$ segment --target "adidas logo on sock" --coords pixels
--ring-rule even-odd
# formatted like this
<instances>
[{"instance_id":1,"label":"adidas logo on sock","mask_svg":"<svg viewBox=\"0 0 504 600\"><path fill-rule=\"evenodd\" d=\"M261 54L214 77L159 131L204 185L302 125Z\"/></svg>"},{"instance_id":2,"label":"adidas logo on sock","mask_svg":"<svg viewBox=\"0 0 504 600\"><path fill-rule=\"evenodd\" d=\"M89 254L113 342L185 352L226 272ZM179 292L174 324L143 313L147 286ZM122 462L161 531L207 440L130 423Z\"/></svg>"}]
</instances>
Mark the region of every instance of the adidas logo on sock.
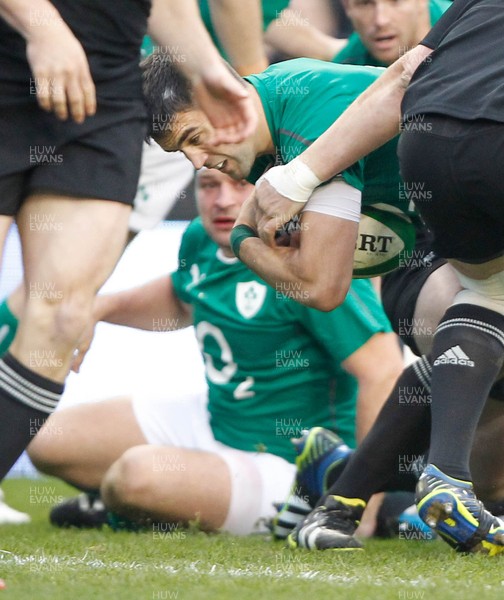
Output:
<instances>
[{"instance_id":1,"label":"adidas logo on sock","mask_svg":"<svg viewBox=\"0 0 504 600\"><path fill-rule=\"evenodd\" d=\"M474 367L475 363L466 355L459 345L457 345L449 349L442 354L434 361L433 366L450 364L451 365L458 365L463 366Z\"/></svg>"}]
</instances>

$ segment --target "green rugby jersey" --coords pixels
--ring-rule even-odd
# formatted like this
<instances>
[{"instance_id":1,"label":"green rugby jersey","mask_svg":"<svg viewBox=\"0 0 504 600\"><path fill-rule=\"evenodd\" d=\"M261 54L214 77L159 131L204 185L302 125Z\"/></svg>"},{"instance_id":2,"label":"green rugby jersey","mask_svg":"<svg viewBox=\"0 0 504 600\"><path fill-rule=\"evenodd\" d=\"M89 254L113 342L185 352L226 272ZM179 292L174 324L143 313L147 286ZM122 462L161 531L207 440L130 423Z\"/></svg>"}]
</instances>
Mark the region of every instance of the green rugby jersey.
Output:
<instances>
[{"instance_id":1,"label":"green rugby jersey","mask_svg":"<svg viewBox=\"0 0 504 600\"><path fill-rule=\"evenodd\" d=\"M342 369L341 363L377 332L390 331L390 325L369 281L361 280L353 282L344 305L326 314L304 306L294 300L302 290L273 289L236 259L226 258L206 233L199 218L190 224L183 237L179 254L179 269L172 275L175 292L180 299L193 307L195 332L204 358L209 389L209 409L212 429L217 440L227 445L247 451L268 451L294 462L295 454L289 439L300 435L302 429L319 425L337 431L350 446L355 446L355 414L357 390L356 380Z\"/></svg>"},{"instance_id":2,"label":"green rugby jersey","mask_svg":"<svg viewBox=\"0 0 504 600\"><path fill-rule=\"evenodd\" d=\"M357 65L386 66L378 61L367 49L362 42L358 34L354 32L350 36L346 45L333 59L333 62L338 63ZM430 14L431 24L433 25L439 20L442 15L452 4L452 0L430 0Z\"/></svg>"},{"instance_id":3,"label":"green rugby jersey","mask_svg":"<svg viewBox=\"0 0 504 600\"><path fill-rule=\"evenodd\" d=\"M276 149L276 156L263 156L256 159L248 180L254 183L270 165L288 163L301 153L323 133L327 130L352 102L383 73L384 69L380 67L342 65L318 60L302 58L274 64L260 74L244 77L252 84L259 95ZM362 205L385 204L411 216L415 215L414 205L400 178L397 154L397 137L360 160L341 173L342 179L362 192Z\"/></svg>"},{"instance_id":4,"label":"green rugby jersey","mask_svg":"<svg viewBox=\"0 0 504 600\"><path fill-rule=\"evenodd\" d=\"M273 20L275 20L280 14L289 4L290 0L262 0L263 20L263 30L265 31ZM226 59L227 57L218 38L213 26L208 0L199 0L199 4L201 16L206 28L219 51Z\"/></svg>"}]
</instances>

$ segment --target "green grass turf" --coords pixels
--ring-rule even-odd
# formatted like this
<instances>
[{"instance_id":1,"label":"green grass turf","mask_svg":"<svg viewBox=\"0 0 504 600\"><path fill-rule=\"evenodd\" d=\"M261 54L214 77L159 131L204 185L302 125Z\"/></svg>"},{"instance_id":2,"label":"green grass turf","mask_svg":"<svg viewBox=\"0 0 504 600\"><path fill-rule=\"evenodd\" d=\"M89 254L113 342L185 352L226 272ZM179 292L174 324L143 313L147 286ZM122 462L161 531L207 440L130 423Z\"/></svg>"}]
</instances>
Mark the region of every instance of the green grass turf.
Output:
<instances>
[{"instance_id":1,"label":"green grass turf","mask_svg":"<svg viewBox=\"0 0 504 600\"><path fill-rule=\"evenodd\" d=\"M504 557L464 556L456 554L440 541L378 540L367 542L365 551L340 554L325 552L291 551L263 536L240 538L224 535L206 535L197 531L174 531L164 536L151 532L136 533L101 531L58 530L49 525L47 518L48 510L54 499L75 494L73 489L53 479L36 480L7 480L2 486L10 504L31 514L32 524L17 526L0 526L0 577L6 581L7 589L0 591L0 600L28 599L41 600L92 599L117 600L237 600L316 599L361 600L504 599Z\"/></svg>"}]
</instances>

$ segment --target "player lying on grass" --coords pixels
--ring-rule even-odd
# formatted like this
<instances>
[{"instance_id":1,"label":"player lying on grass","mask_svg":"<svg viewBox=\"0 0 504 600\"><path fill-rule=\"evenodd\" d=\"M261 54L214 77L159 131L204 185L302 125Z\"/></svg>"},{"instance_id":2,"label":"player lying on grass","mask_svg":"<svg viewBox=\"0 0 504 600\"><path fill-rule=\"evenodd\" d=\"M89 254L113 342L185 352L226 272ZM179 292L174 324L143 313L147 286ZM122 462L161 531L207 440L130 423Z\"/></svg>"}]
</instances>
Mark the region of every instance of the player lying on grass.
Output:
<instances>
[{"instance_id":1,"label":"player lying on grass","mask_svg":"<svg viewBox=\"0 0 504 600\"><path fill-rule=\"evenodd\" d=\"M494 6L488 1L458 0L447 12L421 45L406 54L308 150L300 164L274 170L267 176L274 189L265 182L258 191L259 206L248 210L249 226L258 223L264 240L271 240L277 225L300 210L288 199L306 200L318 181L331 176L397 134L399 122L403 124L400 154L407 185L430 191L428 200L416 202L434 234L433 249L452 263L463 288L445 315L434 339L432 427L428 464L417 489L420 512L450 544L461 550L502 551L504 540L502 524L485 511L472 490L469 456L475 429L485 401L502 368L504 357L503 347L502 266L503 241L501 175L490 156L485 155L491 136L500 136L499 97L493 95L495 81L500 81L503 75L500 61L488 61L473 70L473 77L466 78L466 63L476 59L468 48L492 46L488 42L499 37L498 20L504 16L499 11L488 30L480 27L493 14ZM311 543L315 541L317 531L324 534L324 545L331 545L331 517L335 524L337 508L329 499L329 507L318 509L303 526L312 532ZM353 228L339 206L339 220L334 229L335 236ZM292 181L296 165L305 176L300 186ZM449 76L449 85L443 87L444 98L439 97L439 82ZM302 527L294 538L303 546L307 543ZM336 525L333 532L333 543L338 546L341 532ZM449 153L452 163L440 163ZM432 142L440 140L435 154ZM415 82L404 95L410 79ZM482 145L475 153L476 141ZM468 166L458 170L464 160ZM472 99L468 106L462 98ZM326 524L317 529L317 522Z\"/></svg>"},{"instance_id":2,"label":"player lying on grass","mask_svg":"<svg viewBox=\"0 0 504 600\"><path fill-rule=\"evenodd\" d=\"M229 244L230 232L239 208L253 187L213 170L202 171L198 178L198 201L200 217L189 226L181 245L178 271L138 288L96 299L95 319L152 330L161 321L176 329L193 324L204 357L209 397L172 397L168 386L155 398L118 399L63 409L53 415L30 446L28 453L38 468L87 490L99 490L108 509L133 520L188 521L198 518L203 528L213 530L221 528L236 533L254 532L258 519L274 516L273 502L283 502L293 481L295 453L289 438L299 436L302 429L321 424L334 430L352 447L355 443L356 413L362 429L367 429L402 369L402 357L394 336L369 281L355 282L343 306L327 315L296 303L291 294L273 290L233 257ZM337 448L332 462L337 463L348 451L347 446Z\"/></svg>"}]
</instances>

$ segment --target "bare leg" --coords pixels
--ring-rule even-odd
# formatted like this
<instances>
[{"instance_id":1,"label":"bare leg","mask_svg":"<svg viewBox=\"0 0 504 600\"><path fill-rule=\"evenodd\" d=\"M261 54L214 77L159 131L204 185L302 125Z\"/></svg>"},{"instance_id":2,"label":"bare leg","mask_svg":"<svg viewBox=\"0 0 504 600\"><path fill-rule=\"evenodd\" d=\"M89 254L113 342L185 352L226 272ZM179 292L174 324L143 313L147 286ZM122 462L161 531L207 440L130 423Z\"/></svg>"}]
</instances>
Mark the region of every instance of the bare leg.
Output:
<instances>
[{"instance_id":1,"label":"bare leg","mask_svg":"<svg viewBox=\"0 0 504 600\"><path fill-rule=\"evenodd\" d=\"M17 222L22 244L25 278L26 301L17 332L9 352L0 361L2 376L0 384L0 408L3 418L0 422L0 478L5 475L50 413L54 411L63 391L63 384L70 368L74 350L90 318L95 295L112 271L124 247L130 206L116 202L74 198L44 194L36 194L27 198L19 211ZM51 222L50 231L34 230L30 227L34 219L40 222Z\"/></svg>"},{"instance_id":2,"label":"bare leg","mask_svg":"<svg viewBox=\"0 0 504 600\"><path fill-rule=\"evenodd\" d=\"M36 468L47 474L58 477L78 487L93 489L98 489L107 470L126 450L134 446L147 443L132 410L131 400L126 398L117 398L94 403L87 403L60 410L51 415L29 446L28 453Z\"/></svg>"},{"instance_id":3,"label":"bare leg","mask_svg":"<svg viewBox=\"0 0 504 600\"><path fill-rule=\"evenodd\" d=\"M135 521L141 521L148 517L156 521L187 523L191 520L198 520L204 530L216 530L224 524L228 513L231 497L231 479L228 466L222 458L212 453L173 447L148 445L135 447L125 452L123 456L113 464L105 476L101 489L101 495L107 507Z\"/></svg>"},{"instance_id":4,"label":"bare leg","mask_svg":"<svg viewBox=\"0 0 504 600\"><path fill-rule=\"evenodd\" d=\"M24 306L25 292L24 285L20 284L8 297L8 304L9 308L14 315L19 319L23 311Z\"/></svg>"},{"instance_id":5,"label":"bare leg","mask_svg":"<svg viewBox=\"0 0 504 600\"><path fill-rule=\"evenodd\" d=\"M3 258L3 253L8 232L11 225L14 219L10 216L0 215L0 265Z\"/></svg>"},{"instance_id":6,"label":"bare leg","mask_svg":"<svg viewBox=\"0 0 504 600\"><path fill-rule=\"evenodd\" d=\"M432 347L433 338L436 328L447 309L452 303L455 296L462 288L453 267L449 264L445 264L431 274L426 281L421 290L416 303L414 314L414 328L418 329L415 335L415 341L422 354L428 355Z\"/></svg>"},{"instance_id":7,"label":"bare leg","mask_svg":"<svg viewBox=\"0 0 504 600\"><path fill-rule=\"evenodd\" d=\"M90 317L94 297L112 271L124 247L130 208L126 205L115 202L35 195L27 199L21 209L17 220L23 246L26 302L17 333L10 351L21 363L37 373L54 381L63 382L69 370L74 348ZM50 215L54 223L62 225L59 229L48 231L30 231L30 220L37 214L41 219Z\"/></svg>"}]
</instances>

